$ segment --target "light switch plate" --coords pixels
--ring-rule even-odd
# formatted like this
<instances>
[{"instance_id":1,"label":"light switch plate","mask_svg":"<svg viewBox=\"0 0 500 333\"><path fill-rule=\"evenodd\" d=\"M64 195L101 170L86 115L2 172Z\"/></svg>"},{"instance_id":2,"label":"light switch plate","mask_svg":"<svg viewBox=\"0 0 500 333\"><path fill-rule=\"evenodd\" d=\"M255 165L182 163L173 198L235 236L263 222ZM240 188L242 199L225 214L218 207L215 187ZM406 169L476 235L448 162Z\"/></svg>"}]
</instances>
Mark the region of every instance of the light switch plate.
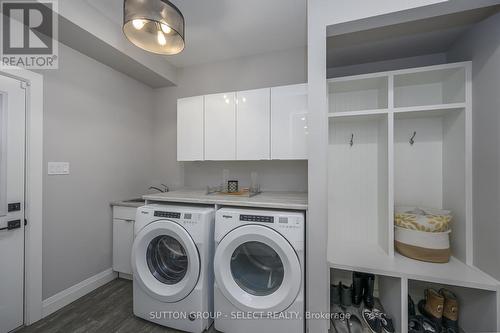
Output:
<instances>
[{"instance_id":1,"label":"light switch plate","mask_svg":"<svg viewBox=\"0 0 500 333\"><path fill-rule=\"evenodd\" d=\"M70 163L68 162L48 162L48 174L51 175L69 175L70 173Z\"/></svg>"}]
</instances>

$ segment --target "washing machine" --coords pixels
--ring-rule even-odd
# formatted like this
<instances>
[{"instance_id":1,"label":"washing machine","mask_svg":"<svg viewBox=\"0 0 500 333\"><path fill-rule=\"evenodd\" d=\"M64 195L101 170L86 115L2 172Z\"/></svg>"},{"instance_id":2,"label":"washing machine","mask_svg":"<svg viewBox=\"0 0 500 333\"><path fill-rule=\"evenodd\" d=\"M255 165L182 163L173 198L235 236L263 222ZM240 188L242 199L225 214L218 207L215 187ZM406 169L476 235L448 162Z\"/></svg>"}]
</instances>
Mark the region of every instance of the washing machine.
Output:
<instances>
[{"instance_id":1,"label":"washing machine","mask_svg":"<svg viewBox=\"0 0 500 333\"><path fill-rule=\"evenodd\" d=\"M213 301L213 263L214 247L213 243L215 210L211 208L183 206L157 205L149 205L138 208L134 231L134 240L132 252L133 284L133 310L135 315L146 320L168 327L192 333L201 333L212 325Z\"/></svg>"},{"instance_id":2,"label":"washing machine","mask_svg":"<svg viewBox=\"0 0 500 333\"><path fill-rule=\"evenodd\" d=\"M227 333L246 333L250 332L269 333L301 333L305 332L304 309L304 285L305 264L304 251L305 237L304 214L296 212L284 212L267 210L224 208L216 211L215 242L216 246L214 262L215 280L214 286L215 328L219 331Z\"/></svg>"}]
</instances>

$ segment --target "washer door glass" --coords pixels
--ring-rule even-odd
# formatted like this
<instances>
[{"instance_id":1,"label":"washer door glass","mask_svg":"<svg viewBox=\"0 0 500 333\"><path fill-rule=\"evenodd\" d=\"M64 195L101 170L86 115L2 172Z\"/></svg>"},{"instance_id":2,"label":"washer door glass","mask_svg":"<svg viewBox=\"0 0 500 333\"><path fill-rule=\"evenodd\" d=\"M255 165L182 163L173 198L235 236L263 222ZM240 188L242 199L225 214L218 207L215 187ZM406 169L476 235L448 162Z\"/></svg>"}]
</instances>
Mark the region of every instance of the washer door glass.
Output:
<instances>
[{"instance_id":1,"label":"washer door glass","mask_svg":"<svg viewBox=\"0 0 500 333\"><path fill-rule=\"evenodd\" d=\"M247 242L239 246L234 252L232 256L230 265L233 278L239 286L248 293L255 296L268 296L275 292L282 284L284 276L284 266L277 252L273 250L270 246L260 242L252 241L254 242Z\"/></svg>"},{"instance_id":2,"label":"washer door glass","mask_svg":"<svg viewBox=\"0 0 500 333\"><path fill-rule=\"evenodd\" d=\"M178 283L183 279L187 272L188 268L188 257L185 249L178 240L170 236L163 235L155 238L149 244L147 251L147 263L150 271L157 280L168 285L173 285Z\"/></svg>"},{"instance_id":3,"label":"washer door glass","mask_svg":"<svg viewBox=\"0 0 500 333\"><path fill-rule=\"evenodd\" d=\"M288 308L295 300L302 286L302 270L298 255L290 243L278 232L265 226L257 225L244 225L233 230L223 237L217 245L214 262L215 285L225 298L241 311L281 312Z\"/></svg>"}]
</instances>

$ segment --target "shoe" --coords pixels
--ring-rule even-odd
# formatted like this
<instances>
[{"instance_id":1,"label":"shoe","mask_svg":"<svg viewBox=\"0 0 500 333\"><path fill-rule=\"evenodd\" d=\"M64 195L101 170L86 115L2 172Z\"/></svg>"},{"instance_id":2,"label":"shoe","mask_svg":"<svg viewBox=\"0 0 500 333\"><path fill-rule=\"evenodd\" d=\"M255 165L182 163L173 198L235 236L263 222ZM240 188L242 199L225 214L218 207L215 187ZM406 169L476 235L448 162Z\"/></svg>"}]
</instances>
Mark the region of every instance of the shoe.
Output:
<instances>
[{"instance_id":1,"label":"shoe","mask_svg":"<svg viewBox=\"0 0 500 333\"><path fill-rule=\"evenodd\" d=\"M442 320L442 325L445 330L446 328L446 333L459 333L458 317L459 309L459 304L456 295L452 292L446 289L440 289L439 294L444 298L444 302Z\"/></svg>"},{"instance_id":2,"label":"shoe","mask_svg":"<svg viewBox=\"0 0 500 333\"><path fill-rule=\"evenodd\" d=\"M331 307L331 311L332 315L330 320L333 327L335 333L350 333L350 325L347 318L346 314L339 305L332 305Z\"/></svg>"},{"instance_id":3,"label":"shoe","mask_svg":"<svg viewBox=\"0 0 500 333\"><path fill-rule=\"evenodd\" d=\"M376 314L380 321L381 322L382 332L387 333L395 333L395 330L392 318L388 315L383 312L377 310L373 310Z\"/></svg>"},{"instance_id":4,"label":"shoe","mask_svg":"<svg viewBox=\"0 0 500 333\"><path fill-rule=\"evenodd\" d=\"M414 316L409 319L408 333L440 333L442 332L440 327L436 326L432 321L425 317L421 316Z\"/></svg>"},{"instance_id":5,"label":"shoe","mask_svg":"<svg viewBox=\"0 0 500 333\"><path fill-rule=\"evenodd\" d=\"M416 316L411 316L413 317L409 317L408 326L408 333L424 333L424 332L420 318Z\"/></svg>"},{"instance_id":6,"label":"shoe","mask_svg":"<svg viewBox=\"0 0 500 333\"><path fill-rule=\"evenodd\" d=\"M352 286L346 286L341 283L340 284L340 290L341 304L344 308L346 307L350 307L352 304Z\"/></svg>"},{"instance_id":7,"label":"shoe","mask_svg":"<svg viewBox=\"0 0 500 333\"><path fill-rule=\"evenodd\" d=\"M421 317L421 321L423 330L424 333L441 333L443 332L442 327L440 324L437 324L431 320L425 317Z\"/></svg>"},{"instance_id":8,"label":"shoe","mask_svg":"<svg viewBox=\"0 0 500 333\"><path fill-rule=\"evenodd\" d=\"M380 319L378 317L376 312L369 309L364 309L362 312L362 316L366 324L372 333L382 333L382 327Z\"/></svg>"},{"instance_id":9,"label":"shoe","mask_svg":"<svg viewBox=\"0 0 500 333\"><path fill-rule=\"evenodd\" d=\"M437 326L434 322L425 317L421 316L413 316L409 318L408 325L408 333L440 333L442 332L441 327Z\"/></svg>"},{"instance_id":10,"label":"shoe","mask_svg":"<svg viewBox=\"0 0 500 333\"><path fill-rule=\"evenodd\" d=\"M421 314L423 315L433 322L438 326L442 325L441 324L443 314L444 302L444 297L439 294L436 290L430 288L425 290L425 300L421 300L418 304L418 308Z\"/></svg>"},{"instance_id":11,"label":"shoe","mask_svg":"<svg viewBox=\"0 0 500 333\"><path fill-rule=\"evenodd\" d=\"M353 279L352 288L353 286L352 293L352 302L354 306L359 307L361 304L363 297L363 276L361 273L357 272L353 272Z\"/></svg>"},{"instance_id":12,"label":"shoe","mask_svg":"<svg viewBox=\"0 0 500 333\"><path fill-rule=\"evenodd\" d=\"M330 320L333 327L335 333L349 333L349 325L346 316L345 312L341 306L341 296L342 284L340 283L337 285L330 285L330 300L331 306L330 310L332 315Z\"/></svg>"},{"instance_id":13,"label":"shoe","mask_svg":"<svg viewBox=\"0 0 500 333\"><path fill-rule=\"evenodd\" d=\"M373 294L374 292L375 276L372 274L367 274L364 281L364 285L363 300L366 307L370 309L373 309L374 305L374 298Z\"/></svg>"},{"instance_id":14,"label":"shoe","mask_svg":"<svg viewBox=\"0 0 500 333\"><path fill-rule=\"evenodd\" d=\"M416 314L415 305L413 300L409 294L408 296L408 318L410 318L416 316Z\"/></svg>"},{"instance_id":15,"label":"shoe","mask_svg":"<svg viewBox=\"0 0 500 333\"><path fill-rule=\"evenodd\" d=\"M351 315L348 320L349 327L350 333L363 333L364 331L364 329L361 320L355 314L351 314Z\"/></svg>"},{"instance_id":16,"label":"shoe","mask_svg":"<svg viewBox=\"0 0 500 333\"><path fill-rule=\"evenodd\" d=\"M340 288L340 284L338 285L331 285L330 288L330 305L334 305L335 304L339 305L341 303Z\"/></svg>"}]
</instances>

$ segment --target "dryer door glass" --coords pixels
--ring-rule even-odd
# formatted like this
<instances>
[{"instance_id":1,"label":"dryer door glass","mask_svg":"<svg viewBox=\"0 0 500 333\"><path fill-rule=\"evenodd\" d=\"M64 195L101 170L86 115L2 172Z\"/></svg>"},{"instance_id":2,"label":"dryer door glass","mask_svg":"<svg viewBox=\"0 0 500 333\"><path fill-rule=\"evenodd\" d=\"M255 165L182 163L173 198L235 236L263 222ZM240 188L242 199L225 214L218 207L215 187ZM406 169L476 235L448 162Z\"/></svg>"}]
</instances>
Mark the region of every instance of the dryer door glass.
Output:
<instances>
[{"instance_id":1,"label":"dryer door glass","mask_svg":"<svg viewBox=\"0 0 500 333\"><path fill-rule=\"evenodd\" d=\"M266 296L271 294L278 290L283 281L284 275L284 266L282 261L277 253L272 248L265 244L260 242L252 241L243 244L236 248L232 255L230 264L232 275L238 286L250 294L256 296Z\"/></svg>"},{"instance_id":2,"label":"dryer door glass","mask_svg":"<svg viewBox=\"0 0 500 333\"><path fill-rule=\"evenodd\" d=\"M179 241L170 236L163 235L155 238L149 244L147 251L147 262L149 269L155 278L161 282L168 285L173 285L179 283L186 275L188 268L188 259L186 251Z\"/></svg>"}]
</instances>

